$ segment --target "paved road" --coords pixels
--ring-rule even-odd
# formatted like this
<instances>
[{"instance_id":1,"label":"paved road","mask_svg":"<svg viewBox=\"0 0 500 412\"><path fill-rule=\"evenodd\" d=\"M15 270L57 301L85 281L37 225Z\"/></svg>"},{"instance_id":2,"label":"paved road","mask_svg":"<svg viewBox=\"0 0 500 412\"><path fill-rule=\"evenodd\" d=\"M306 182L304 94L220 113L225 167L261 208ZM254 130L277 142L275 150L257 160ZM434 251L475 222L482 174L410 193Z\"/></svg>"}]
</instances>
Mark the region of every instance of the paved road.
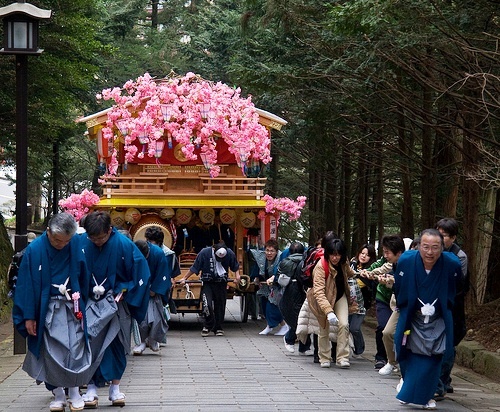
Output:
<instances>
[{"instance_id":1,"label":"paved road","mask_svg":"<svg viewBox=\"0 0 500 412\"><path fill-rule=\"evenodd\" d=\"M415 406L401 406L395 397L395 387L400 377L380 377L373 367L374 343L374 330L366 327L367 350L361 359L352 359L350 370L322 369L311 358L288 353L284 347L282 337L257 335L265 325L263 321L250 321L246 324L239 323L238 297L228 303L224 337L210 336L204 339L200 335L201 325L196 315L173 315L167 346L162 348L159 354L148 350L141 356L130 357L126 373L120 387L127 395L125 410L133 412L162 411L307 411L318 410L341 411L412 411L421 409ZM20 368L23 355L12 355L11 341L7 340L0 344L0 411L47 411L51 396L43 386L38 386ZM465 369L456 368L453 379L455 391L447 400L438 403L438 411L500 411L500 387ZM107 388L100 388L100 410L114 410L107 399Z\"/></svg>"}]
</instances>

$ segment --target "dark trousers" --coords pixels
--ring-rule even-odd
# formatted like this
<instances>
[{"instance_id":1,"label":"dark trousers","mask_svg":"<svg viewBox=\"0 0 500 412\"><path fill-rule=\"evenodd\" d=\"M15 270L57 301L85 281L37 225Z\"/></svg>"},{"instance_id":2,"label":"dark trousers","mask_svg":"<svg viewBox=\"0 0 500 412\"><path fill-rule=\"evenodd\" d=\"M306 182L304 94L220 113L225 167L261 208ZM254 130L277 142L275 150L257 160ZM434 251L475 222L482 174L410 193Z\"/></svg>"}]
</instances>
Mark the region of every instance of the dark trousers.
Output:
<instances>
[{"instance_id":1,"label":"dark trousers","mask_svg":"<svg viewBox=\"0 0 500 412\"><path fill-rule=\"evenodd\" d=\"M353 338L354 344L354 355L360 355L364 352L365 348L365 343L361 328L365 315L356 314L348 315L349 323L349 328Z\"/></svg>"},{"instance_id":2,"label":"dark trousers","mask_svg":"<svg viewBox=\"0 0 500 412\"><path fill-rule=\"evenodd\" d=\"M436 392L442 396L446 394L451 387L451 382L452 380L451 375L452 367L453 369L456 353L456 348L453 348L453 350L448 352L444 355L441 369L441 373L440 380L438 384L438 388Z\"/></svg>"},{"instance_id":3,"label":"dark trousers","mask_svg":"<svg viewBox=\"0 0 500 412\"><path fill-rule=\"evenodd\" d=\"M297 339L296 333L294 329L295 328L290 327L290 328L286 334L285 333L284 339L287 344L294 345ZM310 349L311 343L311 339L310 335L308 335L306 341L306 343L301 343L303 342L299 340L299 353L303 353Z\"/></svg>"},{"instance_id":4,"label":"dark trousers","mask_svg":"<svg viewBox=\"0 0 500 412\"><path fill-rule=\"evenodd\" d=\"M204 282L202 289L202 297L203 301L205 318L204 321L204 327L215 332L222 329L222 324L224 320L226 305L227 294L226 291L226 282Z\"/></svg>"},{"instance_id":5,"label":"dark trousers","mask_svg":"<svg viewBox=\"0 0 500 412\"><path fill-rule=\"evenodd\" d=\"M388 304L378 300L376 302L376 316L377 320L376 337L376 350L375 360L382 360L387 362L387 355L383 341L383 331L392 313L392 310Z\"/></svg>"}]
</instances>

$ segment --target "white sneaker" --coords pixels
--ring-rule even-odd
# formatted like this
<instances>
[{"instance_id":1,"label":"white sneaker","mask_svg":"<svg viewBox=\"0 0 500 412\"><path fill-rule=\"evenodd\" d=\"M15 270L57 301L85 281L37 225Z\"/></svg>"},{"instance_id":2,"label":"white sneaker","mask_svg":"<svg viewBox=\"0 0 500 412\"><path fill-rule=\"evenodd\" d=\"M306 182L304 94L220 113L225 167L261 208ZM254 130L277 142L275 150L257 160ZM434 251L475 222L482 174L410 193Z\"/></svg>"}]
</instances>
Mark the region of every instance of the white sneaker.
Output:
<instances>
[{"instance_id":1,"label":"white sneaker","mask_svg":"<svg viewBox=\"0 0 500 412\"><path fill-rule=\"evenodd\" d=\"M259 331L259 335L268 335L272 330L273 329L268 326L266 326L266 328L260 332Z\"/></svg>"},{"instance_id":2,"label":"white sneaker","mask_svg":"<svg viewBox=\"0 0 500 412\"><path fill-rule=\"evenodd\" d=\"M299 355L302 356L313 356L314 354L314 350L309 349L303 352L300 352L299 350Z\"/></svg>"},{"instance_id":3,"label":"white sneaker","mask_svg":"<svg viewBox=\"0 0 500 412\"><path fill-rule=\"evenodd\" d=\"M295 352L295 348L294 345L288 344L286 341L285 335L284 337L283 335L283 340L285 345L285 349L286 348L288 352L293 353Z\"/></svg>"},{"instance_id":4,"label":"white sneaker","mask_svg":"<svg viewBox=\"0 0 500 412\"><path fill-rule=\"evenodd\" d=\"M350 367L350 362L346 360L341 360L337 365L342 369L349 369Z\"/></svg>"},{"instance_id":5,"label":"white sneaker","mask_svg":"<svg viewBox=\"0 0 500 412\"><path fill-rule=\"evenodd\" d=\"M330 362L328 361L324 361L326 362L321 362L320 366L322 367L320 368L330 368Z\"/></svg>"},{"instance_id":6,"label":"white sneaker","mask_svg":"<svg viewBox=\"0 0 500 412\"><path fill-rule=\"evenodd\" d=\"M393 365L389 363L387 363L387 364L380 369L379 369L378 373L381 375L385 376L389 375L395 370L397 370L397 368Z\"/></svg>"},{"instance_id":7,"label":"white sneaker","mask_svg":"<svg viewBox=\"0 0 500 412\"><path fill-rule=\"evenodd\" d=\"M437 406L436 407L436 403L434 399L432 399L428 401L427 404L422 407L423 409L430 410L435 410Z\"/></svg>"},{"instance_id":8,"label":"white sneaker","mask_svg":"<svg viewBox=\"0 0 500 412\"><path fill-rule=\"evenodd\" d=\"M135 346L133 350L133 355L142 355L142 354L146 348L146 343L144 342L139 345Z\"/></svg>"},{"instance_id":9,"label":"white sneaker","mask_svg":"<svg viewBox=\"0 0 500 412\"><path fill-rule=\"evenodd\" d=\"M281 327L274 335L281 336L285 335L289 330L289 326L286 324L282 326Z\"/></svg>"}]
</instances>

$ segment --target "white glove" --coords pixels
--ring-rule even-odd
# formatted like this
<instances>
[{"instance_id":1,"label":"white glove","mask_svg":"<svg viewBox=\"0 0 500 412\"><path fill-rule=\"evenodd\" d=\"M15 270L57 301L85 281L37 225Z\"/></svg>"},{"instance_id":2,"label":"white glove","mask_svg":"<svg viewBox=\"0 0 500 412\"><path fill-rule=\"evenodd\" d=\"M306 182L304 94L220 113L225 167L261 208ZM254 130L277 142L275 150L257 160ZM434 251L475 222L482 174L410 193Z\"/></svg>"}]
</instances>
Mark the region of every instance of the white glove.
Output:
<instances>
[{"instance_id":1,"label":"white glove","mask_svg":"<svg viewBox=\"0 0 500 412\"><path fill-rule=\"evenodd\" d=\"M336 315L332 312L330 312L329 314L328 312L327 318L329 323L334 326L338 324L338 319Z\"/></svg>"}]
</instances>

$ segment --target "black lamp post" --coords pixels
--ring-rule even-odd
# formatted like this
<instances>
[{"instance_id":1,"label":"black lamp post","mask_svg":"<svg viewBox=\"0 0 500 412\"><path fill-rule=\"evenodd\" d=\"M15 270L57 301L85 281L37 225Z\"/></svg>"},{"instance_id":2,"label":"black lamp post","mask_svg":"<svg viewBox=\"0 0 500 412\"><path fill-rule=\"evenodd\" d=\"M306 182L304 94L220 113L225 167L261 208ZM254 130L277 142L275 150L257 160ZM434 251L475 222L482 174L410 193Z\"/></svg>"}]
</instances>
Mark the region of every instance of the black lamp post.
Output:
<instances>
[{"instance_id":1,"label":"black lamp post","mask_svg":"<svg viewBox=\"0 0 500 412\"><path fill-rule=\"evenodd\" d=\"M1 54L11 54L16 55L16 230L14 246L17 253L27 246L27 157L28 153L27 90L27 55L39 55L44 51L38 48L38 36L39 20L44 19L49 19L52 11L41 9L24 1L19 1L8 6L0 7L0 16L3 20L4 26L4 36L3 47L0 51ZM25 342L20 335L14 333L14 354L26 353Z\"/></svg>"}]
</instances>

